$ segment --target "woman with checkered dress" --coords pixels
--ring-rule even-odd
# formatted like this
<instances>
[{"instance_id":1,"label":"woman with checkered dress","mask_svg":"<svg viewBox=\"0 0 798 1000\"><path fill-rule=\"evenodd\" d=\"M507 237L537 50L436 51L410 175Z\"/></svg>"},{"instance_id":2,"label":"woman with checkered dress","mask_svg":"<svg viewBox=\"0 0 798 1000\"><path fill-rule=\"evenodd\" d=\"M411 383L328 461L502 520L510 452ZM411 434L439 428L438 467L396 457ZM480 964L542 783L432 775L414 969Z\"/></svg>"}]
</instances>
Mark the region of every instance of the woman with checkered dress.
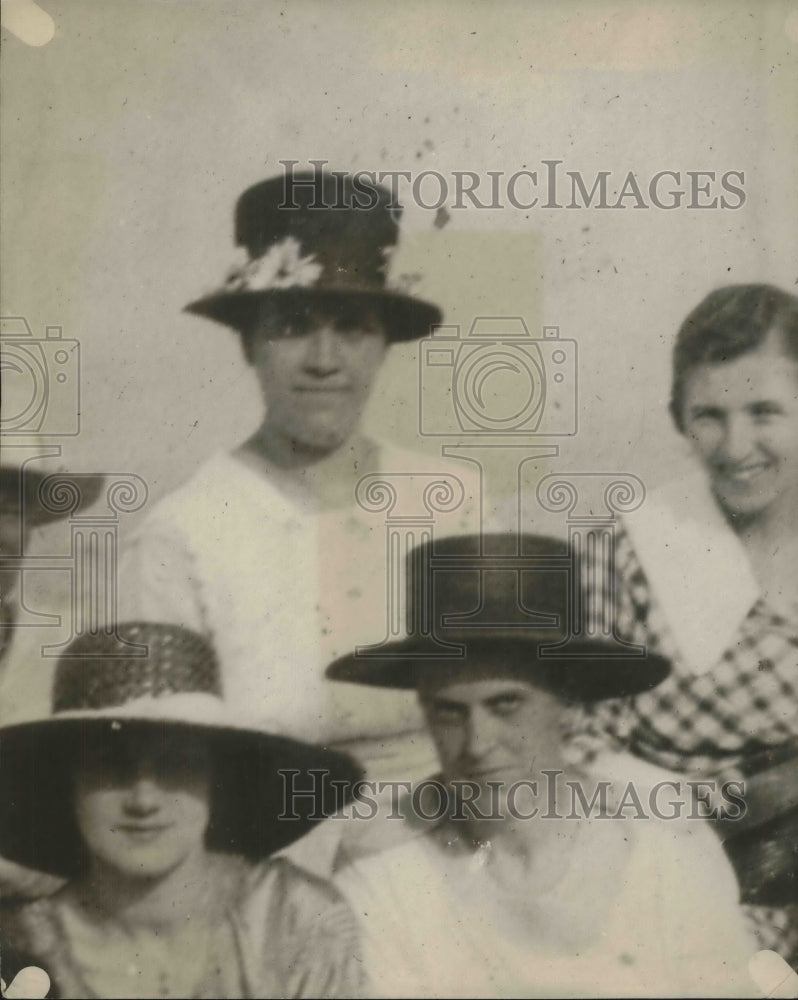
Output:
<instances>
[{"instance_id":1,"label":"woman with checkered dress","mask_svg":"<svg viewBox=\"0 0 798 1000\"><path fill-rule=\"evenodd\" d=\"M718 826L741 883L741 899L761 945L798 959L798 531L798 298L765 284L719 288L706 297L683 322L674 348L671 411L677 428L688 440L698 461L695 472L649 495L643 507L618 526L609 562L587 566L588 604L593 615L614 609L616 635L673 659L673 674L653 691L595 709L577 722L572 747L582 761L623 749L673 775L710 782L701 789L721 807L729 802L730 782L743 782L746 811L735 823L731 810Z\"/></svg>"}]
</instances>

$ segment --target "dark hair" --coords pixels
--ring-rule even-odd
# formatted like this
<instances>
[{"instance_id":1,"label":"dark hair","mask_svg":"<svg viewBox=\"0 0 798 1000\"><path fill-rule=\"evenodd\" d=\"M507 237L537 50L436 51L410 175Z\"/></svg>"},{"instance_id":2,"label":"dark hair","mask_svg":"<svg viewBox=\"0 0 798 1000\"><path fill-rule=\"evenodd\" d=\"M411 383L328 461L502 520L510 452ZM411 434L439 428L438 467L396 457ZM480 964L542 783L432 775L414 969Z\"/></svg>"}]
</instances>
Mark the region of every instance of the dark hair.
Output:
<instances>
[{"instance_id":1,"label":"dark hair","mask_svg":"<svg viewBox=\"0 0 798 1000\"><path fill-rule=\"evenodd\" d=\"M85 759L95 759L98 751L118 740L120 732L138 732L146 736L148 743L155 744L186 740L198 741L209 746L210 813L203 842L209 850L240 855L256 860L278 850L285 845L274 825L263 821L263 816L245 808L253 783L264 806L280 802L284 790L282 774L274 770L269 747L262 746L256 756L241 759L239 742L228 731L198 728L174 722L131 720L124 723L120 730L113 729L113 723L97 722L86 725L60 753L58 774L72 789L79 768ZM51 828L70 845L69 853L75 861L66 877L75 878L87 873L91 863L90 851L83 839L74 810L67 810Z\"/></svg>"},{"instance_id":2,"label":"dark hair","mask_svg":"<svg viewBox=\"0 0 798 1000\"><path fill-rule=\"evenodd\" d=\"M670 411L678 430L684 431L682 410L686 376L696 365L722 363L758 349L772 330L781 333L784 352L798 360L798 297L766 284L729 285L714 290L688 315L679 329L673 351Z\"/></svg>"},{"instance_id":3,"label":"dark hair","mask_svg":"<svg viewBox=\"0 0 798 1000\"><path fill-rule=\"evenodd\" d=\"M321 292L311 298L301 292L294 295L290 291L282 294L279 298L273 297L261 303L254 316L249 315L247 323L242 323L237 327L246 361L253 365L253 344L256 334L271 339L279 339L296 332L312 329L312 318L315 311L322 309L335 318L340 326L355 325L364 314L372 314L386 327L389 321L385 306L377 300L371 301L367 298L343 297L331 293L326 296Z\"/></svg>"},{"instance_id":4,"label":"dark hair","mask_svg":"<svg viewBox=\"0 0 798 1000\"><path fill-rule=\"evenodd\" d=\"M245 359L249 365L253 365L253 346L256 334L267 332L270 337L279 338L292 320L302 316L303 304L301 300L294 300L293 296L283 295L281 299L274 297L260 303L255 311L247 314L246 322L242 322L237 326ZM306 301L303 308L307 309Z\"/></svg>"}]
</instances>

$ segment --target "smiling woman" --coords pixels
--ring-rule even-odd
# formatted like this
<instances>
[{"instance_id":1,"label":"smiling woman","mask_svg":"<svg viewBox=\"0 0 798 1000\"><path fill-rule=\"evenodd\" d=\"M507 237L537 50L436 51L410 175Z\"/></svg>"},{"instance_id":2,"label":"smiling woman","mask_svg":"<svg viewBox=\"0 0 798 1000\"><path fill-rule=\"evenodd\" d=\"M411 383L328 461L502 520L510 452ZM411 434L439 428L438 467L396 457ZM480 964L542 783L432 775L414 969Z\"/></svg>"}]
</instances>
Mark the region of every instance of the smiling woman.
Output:
<instances>
[{"instance_id":1,"label":"smiling woman","mask_svg":"<svg viewBox=\"0 0 798 1000\"><path fill-rule=\"evenodd\" d=\"M795 446L798 435L798 363L785 351L781 334L772 333L764 343L750 354L720 365L701 365L689 376L685 387L684 412L685 431L708 471L715 495L724 511L740 523L753 521L765 515L772 518L774 505L794 504L798 490L798 452Z\"/></svg>"},{"instance_id":2,"label":"smiling woman","mask_svg":"<svg viewBox=\"0 0 798 1000\"><path fill-rule=\"evenodd\" d=\"M688 437L708 473L716 500L738 528L756 521L773 523L795 510L798 497L798 299L766 286L741 286L712 293L685 321L675 349L672 412L678 428Z\"/></svg>"},{"instance_id":3,"label":"smiling woman","mask_svg":"<svg viewBox=\"0 0 798 1000\"><path fill-rule=\"evenodd\" d=\"M209 822L211 795L211 752L206 737L189 731L176 737L167 731L152 733L147 726L142 728L128 727L124 731L89 733L84 745L83 759L74 776L74 796L76 820L84 843L96 866L113 869L123 875L149 878L160 877L181 866L182 862L201 851Z\"/></svg>"},{"instance_id":4,"label":"smiling woman","mask_svg":"<svg viewBox=\"0 0 798 1000\"><path fill-rule=\"evenodd\" d=\"M701 480L689 476L650 496L642 509L624 520L613 556L615 605L611 609L620 635L671 657L675 672L657 691L593 710L574 743L581 753L601 754L601 746L626 747L654 765L718 781L743 780L748 804L745 826L729 823L722 833L738 874L742 899L764 947L798 955L798 891L796 854L798 831L798 298L768 285L742 285L716 289L683 322L674 349L671 413L702 468ZM595 614L613 597L598 585L587 596Z\"/></svg>"},{"instance_id":5,"label":"smiling woman","mask_svg":"<svg viewBox=\"0 0 798 1000\"><path fill-rule=\"evenodd\" d=\"M214 652L200 636L176 626L142 622L119 625L119 638L103 634L75 639L57 665L51 715L38 721L0 728L0 799L15 806L0 813L0 850L4 856L66 880L58 891L30 902L5 904L0 912L5 976L9 952L48 971L57 997L158 997L351 996L358 988L359 974L348 957L355 932L353 919L331 886L268 854L290 843L339 804L321 783L313 806L282 822L282 769L309 779L309 767L350 787L359 772L345 756L238 724L221 698Z\"/></svg>"}]
</instances>

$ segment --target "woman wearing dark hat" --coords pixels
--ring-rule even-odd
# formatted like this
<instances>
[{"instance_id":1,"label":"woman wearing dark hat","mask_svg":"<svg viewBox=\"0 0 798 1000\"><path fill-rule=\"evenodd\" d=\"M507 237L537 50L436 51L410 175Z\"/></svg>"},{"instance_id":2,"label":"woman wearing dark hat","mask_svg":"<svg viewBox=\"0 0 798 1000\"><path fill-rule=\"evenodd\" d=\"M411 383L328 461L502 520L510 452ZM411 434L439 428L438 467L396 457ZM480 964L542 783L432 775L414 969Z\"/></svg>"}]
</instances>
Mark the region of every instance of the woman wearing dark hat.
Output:
<instances>
[{"instance_id":1,"label":"woman wearing dark hat","mask_svg":"<svg viewBox=\"0 0 798 1000\"><path fill-rule=\"evenodd\" d=\"M627 747L648 764L716 782L743 780L748 810L744 822L727 823L721 832L736 869L747 914L763 948L798 957L798 297L765 284L731 285L713 291L689 313L679 331L674 345L671 412L677 427L691 447L698 468L650 495L639 511L625 517L613 558L619 634L673 659L674 672L659 688L624 702L597 706L583 726L577 745L589 754ZM592 605L605 601L604 592L594 587L587 596ZM610 580L603 566L588 579Z\"/></svg>"},{"instance_id":2,"label":"woman wearing dark hat","mask_svg":"<svg viewBox=\"0 0 798 1000\"><path fill-rule=\"evenodd\" d=\"M4 445L3 461L0 467L0 557L19 559L25 556L31 532L70 515L74 509L60 504L46 504L41 493L50 475L57 476L58 488L71 483L68 472L46 474L30 464L35 460L14 461L13 448ZM0 571L0 662L1 668L9 657L18 611L21 570L18 566L8 571L4 566ZM102 476L80 476L81 488L75 490L83 507L88 507L97 499L102 482Z\"/></svg>"},{"instance_id":3,"label":"woman wearing dark hat","mask_svg":"<svg viewBox=\"0 0 798 1000\"><path fill-rule=\"evenodd\" d=\"M19 462L13 447L4 444L3 462L0 466L0 559L9 558L14 561L14 569L0 568L0 706L19 696L2 685L12 661L20 664L25 676L24 684L26 693L36 688L43 669L34 681L42 638L33 628L17 628L21 600L25 558L32 532L70 515L74 507L46 503L42 491L48 491L48 475L52 475L49 485L59 490L69 483L83 506L88 507L97 499L103 480L102 476L80 476L80 489L65 471L47 475L33 465L34 459ZM38 872L33 872L11 863L0 855L0 898L10 894L37 895L51 890L58 885L55 880Z\"/></svg>"},{"instance_id":4,"label":"woman wearing dark hat","mask_svg":"<svg viewBox=\"0 0 798 1000\"><path fill-rule=\"evenodd\" d=\"M220 696L217 663L211 647L198 635L170 624L132 623L118 626L119 640L105 635L75 640L58 661L50 717L0 728L0 802L0 851L10 858L67 879L55 895L0 910L1 934L26 964L40 966L49 974L58 997L346 997L358 990L358 972L351 959L354 934L350 913L331 886L281 860L264 860L336 807L331 786L316 780L317 796L292 803L293 819L280 819L284 806L281 771L290 771L309 787L312 768L345 790L359 774L348 757L240 725Z\"/></svg>"},{"instance_id":5,"label":"woman wearing dark hat","mask_svg":"<svg viewBox=\"0 0 798 1000\"><path fill-rule=\"evenodd\" d=\"M380 692L340 691L324 679L325 663L357 642L385 638L387 591L384 524L354 502L355 485L366 473L440 473L446 465L374 442L359 429L363 410L390 345L426 336L442 316L436 307L395 288L389 280L389 262L397 243L399 210L382 186L366 208L349 175L295 175L271 178L247 190L237 201L235 238L243 257L219 290L189 305L188 311L230 326L239 333L245 354L261 384L266 410L262 425L234 453L214 455L191 480L160 503L128 550L123 571L123 606L140 616L156 615L188 625L212 637L222 661L227 695L243 712L255 718L264 705L279 706L285 728L297 736L338 742L360 755L374 774L423 772L433 757L417 708L409 696L394 703Z\"/></svg>"},{"instance_id":6,"label":"woman wearing dark hat","mask_svg":"<svg viewBox=\"0 0 798 1000\"><path fill-rule=\"evenodd\" d=\"M534 536L449 539L410 554L419 614L424 606L434 627L428 635L412 635L385 648L383 658L348 655L328 668L333 679L417 692L440 757L441 779L404 806L409 823L424 820L424 832L392 849L356 861L342 871L337 882L361 918L364 965L374 996L463 997L554 996L755 996L745 966L755 947L744 933L731 868L703 820L670 819L669 792L639 803L630 792L594 796L600 786L566 764L563 735L570 706L650 690L666 676L669 664L660 657L619 658L617 648L594 638L568 640L568 551L561 541Z\"/></svg>"}]
</instances>

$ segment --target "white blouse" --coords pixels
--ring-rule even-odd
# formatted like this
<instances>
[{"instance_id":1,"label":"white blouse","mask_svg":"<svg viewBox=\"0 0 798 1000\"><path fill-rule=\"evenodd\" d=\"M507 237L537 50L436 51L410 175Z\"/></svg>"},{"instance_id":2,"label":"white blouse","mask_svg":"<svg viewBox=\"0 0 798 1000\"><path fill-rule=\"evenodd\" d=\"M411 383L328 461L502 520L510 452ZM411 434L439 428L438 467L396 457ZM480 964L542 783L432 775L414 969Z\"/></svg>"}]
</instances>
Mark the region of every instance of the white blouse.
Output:
<instances>
[{"instance_id":1,"label":"white blouse","mask_svg":"<svg viewBox=\"0 0 798 1000\"><path fill-rule=\"evenodd\" d=\"M426 833L399 847L355 861L336 880L361 922L361 958L374 997L482 997L757 996L746 965L757 949L743 929L734 877L719 842L700 820L607 819L573 820L584 825L573 845L573 859L565 875L550 889L523 884L503 886L491 875L489 859L435 833Z\"/></svg>"},{"instance_id":2,"label":"white blouse","mask_svg":"<svg viewBox=\"0 0 798 1000\"><path fill-rule=\"evenodd\" d=\"M327 510L231 454L219 454L208 461L188 482L158 503L124 553L120 588L122 617L174 622L204 633L214 642L221 662L224 694L248 722L303 739L344 744L364 740L367 745L361 754L372 767L370 776L420 776L433 770L434 755L413 693L327 681L323 673L329 662L360 645L383 642L388 634L392 578L388 571L386 511L368 510L353 500L348 506ZM401 514L430 514L422 502L423 489L444 470L462 480L463 472L447 463L391 448L380 448L378 472L399 476ZM433 528L437 536L475 529L467 482L464 501L450 513L435 515ZM403 738L402 763L393 768L392 736ZM419 541L423 518L403 524Z\"/></svg>"}]
</instances>

